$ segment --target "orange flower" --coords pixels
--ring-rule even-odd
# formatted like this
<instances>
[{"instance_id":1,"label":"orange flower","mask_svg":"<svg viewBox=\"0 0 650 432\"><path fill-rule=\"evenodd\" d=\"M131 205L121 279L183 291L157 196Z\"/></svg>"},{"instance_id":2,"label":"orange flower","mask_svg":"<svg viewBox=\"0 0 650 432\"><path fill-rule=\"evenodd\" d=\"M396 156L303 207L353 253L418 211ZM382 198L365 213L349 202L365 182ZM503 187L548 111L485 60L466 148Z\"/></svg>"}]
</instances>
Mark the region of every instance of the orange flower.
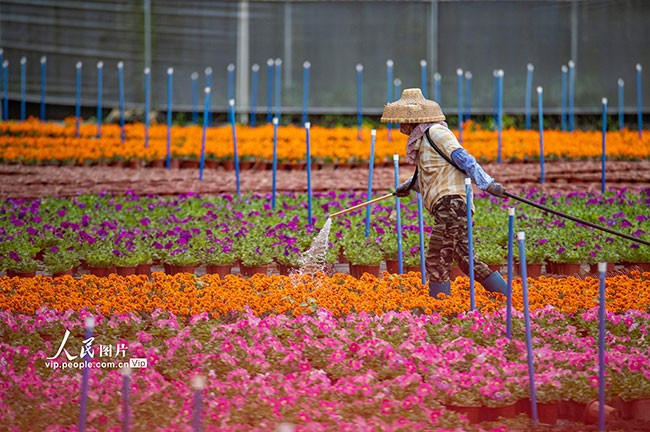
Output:
<instances>
[{"instance_id":1,"label":"orange flower","mask_svg":"<svg viewBox=\"0 0 650 432\"><path fill-rule=\"evenodd\" d=\"M167 275L163 273L154 273L151 279L141 276L111 276L105 279L89 275L76 279L71 277L55 278L40 275L34 278L18 278L0 277L0 308L22 313L32 313L44 306L60 310L90 308L105 314L129 312L149 312L159 308L184 316L206 312L216 317L249 308L256 314L308 314L318 308L325 308L337 315L359 312L381 314L388 311L414 310L452 314L469 310L469 280L465 277L457 278L452 284L451 296L440 299L431 299L417 272L399 276L386 274L379 278L366 274L360 280L346 274L306 276L298 277L256 275L248 279L229 274L224 280L214 275L199 277L191 274ZM591 277L580 279L573 277L558 279L543 276L538 279L529 279L529 300L531 311L551 305L559 310L572 313L590 309L597 305L599 280ZM606 278L607 310L617 312L632 309L647 310L650 305L650 274L636 271L629 276L619 275ZM488 294L478 282L475 286L476 308L485 312L505 308L505 296ZM513 281L513 307L522 311L523 303L521 278Z\"/></svg>"}]
</instances>

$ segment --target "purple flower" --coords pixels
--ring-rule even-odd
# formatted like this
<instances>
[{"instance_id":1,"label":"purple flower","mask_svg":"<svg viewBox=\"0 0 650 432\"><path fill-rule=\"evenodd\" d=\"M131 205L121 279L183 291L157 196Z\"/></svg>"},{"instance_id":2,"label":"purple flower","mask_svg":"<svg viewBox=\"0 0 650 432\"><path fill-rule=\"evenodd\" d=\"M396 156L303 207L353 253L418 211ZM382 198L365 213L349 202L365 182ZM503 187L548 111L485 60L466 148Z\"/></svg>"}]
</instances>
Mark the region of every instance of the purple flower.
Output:
<instances>
[{"instance_id":1,"label":"purple flower","mask_svg":"<svg viewBox=\"0 0 650 432\"><path fill-rule=\"evenodd\" d=\"M542 245L548 242L548 239L544 238L543 238L539 240L538 240L537 244L540 245Z\"/></svg>"},{"instance_id":2,"label":"purple flower","mask_svg":"<svg viewBox=\"0 0 650 432\"><path fill-rule=\"evenodd\" d=\"M9 257L15 261L20 263L21 259L19 255L16 251L13 250L9 252Z\"/></svg>"},{"instance_id":3,"label":"purple flower","mask_svg":"<svg viewBox=\"0 0 650 432\"><path fill-rule=\"evenodd\" d=\"M152 221L148 218L143 218L140 220L140 224L144 226L149 226L151 222Z\"/></svg>"}]
</instances>

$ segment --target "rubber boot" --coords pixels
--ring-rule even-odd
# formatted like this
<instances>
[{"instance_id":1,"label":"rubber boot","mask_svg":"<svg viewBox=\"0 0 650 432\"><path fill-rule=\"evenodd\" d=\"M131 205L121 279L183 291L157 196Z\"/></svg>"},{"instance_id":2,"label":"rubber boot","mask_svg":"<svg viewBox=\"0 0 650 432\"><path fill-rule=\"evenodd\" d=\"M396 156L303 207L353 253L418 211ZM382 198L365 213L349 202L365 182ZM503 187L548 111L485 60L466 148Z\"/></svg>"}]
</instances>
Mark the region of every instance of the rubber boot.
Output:
<instances>
[{"instance_id":1,"label":"rubber boot","mask_svg":"<svg viewBox=\"0 0 650 432\"><path fill-rule=\"evenodd\" d=\"M483 281L480 282L486 290L495 293L500 293L507 296L507 284L500 273L496 271Z\"/></svg>"},{"instance_id":2,"label":"rubber boot","mask_svg":"<svg viewBox=\"0 0 650 432\"><path fill-rule=\"evenodd\" d=\"M429 295L434 298L437 298L438 293L442 293L448 296L450 295L450 282L448 281L442 283L438 282L429 281Z\"/></svg>"}]
</instances>

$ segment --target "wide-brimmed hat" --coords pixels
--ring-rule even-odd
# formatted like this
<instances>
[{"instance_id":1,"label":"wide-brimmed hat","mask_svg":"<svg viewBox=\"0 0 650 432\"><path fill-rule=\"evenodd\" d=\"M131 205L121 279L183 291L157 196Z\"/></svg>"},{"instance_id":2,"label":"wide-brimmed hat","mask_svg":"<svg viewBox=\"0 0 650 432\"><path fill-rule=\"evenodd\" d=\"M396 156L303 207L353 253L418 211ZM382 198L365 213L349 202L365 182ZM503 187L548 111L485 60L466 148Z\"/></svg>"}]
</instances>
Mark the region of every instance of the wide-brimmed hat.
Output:
<instances>
[{"instance_id":1,"label":"wide-brimmed hat","mask_svg":"<svg viewBox=\"0 0 650 432\"><path fill-rule=\"evenodd\" d=\"M403 90L400 100L386 104L381 118L381 122L401 123L424 123L444 121L445 117L439 105L435 102L424 98L423 94L419 88L409 88Z\"/></svg>"}]
</instances>

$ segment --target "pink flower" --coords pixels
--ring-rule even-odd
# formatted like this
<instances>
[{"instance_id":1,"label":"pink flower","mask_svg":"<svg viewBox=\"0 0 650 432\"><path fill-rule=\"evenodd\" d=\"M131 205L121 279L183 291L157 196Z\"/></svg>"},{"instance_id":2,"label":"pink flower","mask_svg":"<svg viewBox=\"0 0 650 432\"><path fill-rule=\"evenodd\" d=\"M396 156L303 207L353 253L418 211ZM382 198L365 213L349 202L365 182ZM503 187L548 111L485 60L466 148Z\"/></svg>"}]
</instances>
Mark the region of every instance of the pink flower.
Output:
<instances>
[{"instance_id":1,"label":"pink flower","mask_svg":"<svg viewBox=\"0 0 650 432\"><path fill-rule=\"evenodd\" d=\"M382 401L380 412L383 414L387 414L386 415L391 413L392 404L391 404L390 400L385 398Z\"/></svg>"},{"instance_id":2,"label":"pink flower","mask_svg":"<svg viewBox=\"0 0 650 432\"><path fill-rule=\"evenodd\" d=\"M341 350L337 350L339 351L334 351L329 357L329 361L332 363L338 363L344 360L346 356L344 352Z\"/></svg>"},{"instance_id":3,"label":"pink flower","mask_svg":"<svg viewBox=\"0 0 650 432\"><path fill-rule=\"evenodd\" d=\"M137 333L138 340L142 343L150 342L149 341L153 338L149 333L142 331L141 331Z\"/></svg>"},{"instance_id":4,"label":"pink flower","mask_svg":"<svg viewBox=\"0 0 650 432\"><path fill-rule=\"evenodd\" d=\"M415 396L411 395L408 395L407 397L403 399L401 405L403 410L409 410L413 408L415 400Z\"/></svg>"},{"instance_id":5,"label":"pink flower","mask_svg":"<svg viewBox=\"0 0 650 432\"><path fill-rule=\"evenodd\" d=\"M629 369L631 371L637 371L641 369L643 365L642 363L639 359L635 359L631 361L630 360Z\"/></svg>"},{"instance_id":6,"label":"pink flower","mask_svg":"<svg viewBox=\"0 0 650 432\"><path fill-rule=\"evenodd\" d=\"M222 342L220 349L224 352L229 352L232 350L233 346L231 342L227 340L226 340Z\"/></svg>"}]
</instances>

